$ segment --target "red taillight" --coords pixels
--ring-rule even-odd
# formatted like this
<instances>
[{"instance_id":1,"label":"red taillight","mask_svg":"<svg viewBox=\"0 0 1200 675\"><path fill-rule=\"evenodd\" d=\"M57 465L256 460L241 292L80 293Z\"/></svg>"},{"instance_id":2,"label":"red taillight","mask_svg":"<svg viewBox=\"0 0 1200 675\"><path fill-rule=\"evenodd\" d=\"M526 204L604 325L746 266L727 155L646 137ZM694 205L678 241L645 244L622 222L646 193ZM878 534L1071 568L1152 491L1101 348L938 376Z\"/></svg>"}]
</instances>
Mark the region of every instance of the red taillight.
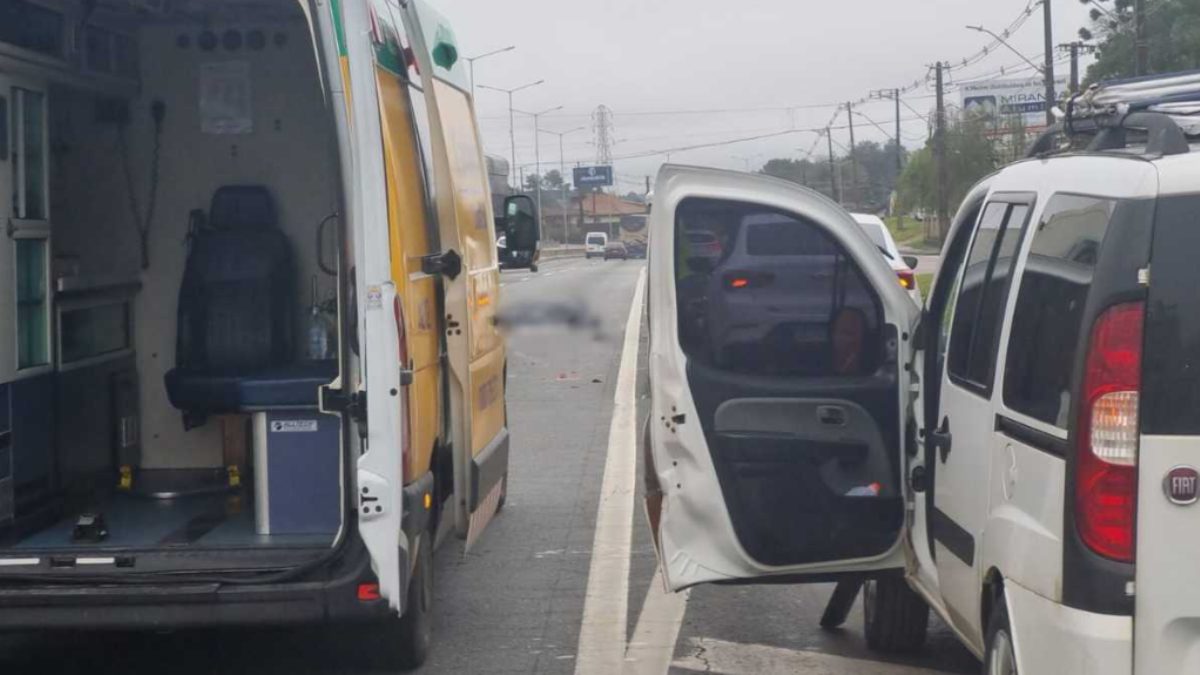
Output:
<instances>
[{"instance_id":1,"label":"red taillight","mask_svg":"<svg viewBox=\"0 0 1200 675\"><path fill-rule=\"evenodd\" d=\"M411 417L409 413L408 396L398 398L402 407L401 414L403 426L401 436L401 456L402 480L403 484L408 484L410 479L409 457L411 442ZM397 329L398 351L398 364L400 369L411 369L407 339L405 319L400 296L396 295L394 299L394 313Z\"/></svg>"},{"instance_id":2,"label":"red taillight","mask_svg":"<svg viewBox=\"0 0 1200 675\"><path fill-rule=\"evenodd\" d=\"M381 598L380 591L378 583L360 583L357 588L357 599L364 602L380 600Z\"/></svg>"},{"instance_id":3,"label":"red taillight","mask_svg":"<svg viewBox=\"0 0 1200 675\"><path fill-rule=\"evenodd\" d=\"M723 278L724 288L731 290L738 290L758 288L770 285L774 280L774 276L772 273L751 271L732 271L724 274Z\"/></svg>"},{"instance_id":4,"label":"red taillight","mask_svg":"<svg viewBox=\"0 0 1200 675\"><path fill-rule=\"evenodd\" d=\"M896 272L900 286L906 290L912 290L916 285L915 274L911 271L905 270Z\"/></svg>"},{"instance_id":5,"label":"red taillight","mask_svg":"<svg viewBox=\"0 0 1200 675\"><path fill-rule=\"evenodd\" d=\"M1137 492L1138 408L1141 372L1143 324L1145 311L1143 301L1112 306L1098 318L1093 328L1085 366L1077 436L1077 459L1075 473L1075 517L1078 530L1084 542L1096 553L1115 560L1130 562L1134 561L1134 532Z\"/></svg>"}]
</instances>

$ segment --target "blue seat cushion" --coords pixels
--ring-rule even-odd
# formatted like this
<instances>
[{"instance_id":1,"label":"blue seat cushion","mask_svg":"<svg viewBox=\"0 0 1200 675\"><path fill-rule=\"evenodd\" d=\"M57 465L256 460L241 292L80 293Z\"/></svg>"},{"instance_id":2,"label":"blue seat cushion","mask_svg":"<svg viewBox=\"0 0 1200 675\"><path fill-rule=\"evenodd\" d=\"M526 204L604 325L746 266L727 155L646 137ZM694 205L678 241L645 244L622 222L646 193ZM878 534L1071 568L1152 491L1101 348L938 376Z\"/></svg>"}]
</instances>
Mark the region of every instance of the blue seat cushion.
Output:
<instances>
[{"instance_id":1,"label":"blue seat cushion","mask_svg":"<svg viewBox=\"0 0 1200 675\"><path fill-rule=\"evenodd\" d=\"M207 414L286 408L317 408L319 387L328 383L337 376L337 362L331 359L252 368L192 370L180 367L170 370L164 378L169 400L175 408Z\"/></svg>"}]
</instances>

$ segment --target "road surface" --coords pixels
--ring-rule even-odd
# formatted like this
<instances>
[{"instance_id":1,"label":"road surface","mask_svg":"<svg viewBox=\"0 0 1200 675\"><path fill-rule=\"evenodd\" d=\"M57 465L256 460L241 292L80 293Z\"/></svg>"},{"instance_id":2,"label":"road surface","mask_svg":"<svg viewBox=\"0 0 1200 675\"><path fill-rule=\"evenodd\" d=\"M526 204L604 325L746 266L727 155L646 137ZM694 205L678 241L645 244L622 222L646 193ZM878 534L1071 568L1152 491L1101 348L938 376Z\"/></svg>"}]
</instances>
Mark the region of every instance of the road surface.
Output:
<instances>
[{"instance_id":1,"label":"road surface","mask_svg":"<svg viewBox=\"0 0 1200 675\"><path fill-rule=\"evenodd\" d=\"M567 259L547 262L536 275L523 270L502 273L502 305L511 321L508 404L512 433L511 476L507 505L469 555L457 540L448 541L436 554L434 641L431 659L419 672L427 674L614 672L606 665L616 663L628 673L796 673L906 675L978 672L978 664L936 620L926 650L910 659L886 661L866 650L857 608L843 630L827 633L816 625L832 586L700 587L683 596L666 596L654 583L655 561L638 496L641 467L625 442L645 413L645 323L632 307L644 262ZM209 630L148 634L81 633L0 637L0 673L231 674L354 673L326 630Z\"/></svg>"}]
</instances>

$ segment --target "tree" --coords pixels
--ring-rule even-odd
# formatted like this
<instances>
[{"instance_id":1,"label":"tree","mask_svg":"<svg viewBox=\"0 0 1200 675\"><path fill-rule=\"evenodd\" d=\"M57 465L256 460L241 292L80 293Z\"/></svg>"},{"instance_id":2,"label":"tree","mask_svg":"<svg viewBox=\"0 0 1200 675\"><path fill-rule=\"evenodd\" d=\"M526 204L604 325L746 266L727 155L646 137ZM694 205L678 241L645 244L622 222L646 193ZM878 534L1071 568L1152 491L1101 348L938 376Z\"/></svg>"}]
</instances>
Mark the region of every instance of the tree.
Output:
<instances>
[{"instance_id":1,"label":"tree","mask_svg":"<svg viewBox=\"0 0 1200 675\"><path fill-rule=\"evenodd\" d=\"M947 184L948 202L952 210L964 198L968 190L983 177L995 170L1000 159L997 155L993 144L987 134L987 122L979 117L969 116L948 122L946 130ZM933 140L929 139L925 147L913 154L898 182L898 208L903 211L922 210L931 213L936 212L936 169L932 154Z\"/></svg>"},{"instance_id":2,"label":"tree","mask_svg":"<svg viewBox=\"0 0 1200 675\"><path fill-rule=\"evenodd\" d=\"M556 169L549 170L551 171L546 172L543 178L543 185L545 189L560 189L564 183L563 175Z\"/></svg>"},{"instance_id":3,"label":"tree","mask_svg":"<svg viewBox=\"0 0 1200 675\"><path fill-rule=\"evenodd\" d=\"M538 174L532 173L525 177L525 181L524 186L525 190L531 192L536 190L541 182L544 190L545 185L544 181L540 181Z\"/></svg>"},{"instance_id":4,"label":"tree","mask_svg":"<svg viewBox=\"0 0 1200 675\"><path fill-rule=\"evenodd\" d=\"M643 194L634 191L630 191L625 194L622 198L624 201L638 203L645 203L645 198Z\"/></svg>"},{"instance_id":5,"label":"tree","mask_svg":"<svg viewBox=\"0 0 1200 675\"><path fill-rule=\"evenodd\" d=\"M861 195L852 194L851 170L848 156L836 157L837 181L842 188L844 200L851 202L857 207L878 211L886 208L896 184L895 143L891 141L884 145L871 141L856 143L856 158ZM822 192L831 198L835 196L828 161L814 161L803 159L776 158L767 161L758 172L802 184ZM907 153L902 147L901 154L902 162Z\"/></svg>"},{"instance_id":6,"label":"tree","mask_svg":"<svg viewBox=\"0 0 1200 675\"><path fill-rule=\"evenodd\" d=\"M1145 42L1148 48L1148 74L1180 71L1200 68L1200 0L1156 0L1145 9ZM1087 69L1086 84L1108 79L1134 76L1136 51L1132 0L1096 0L1101 8L1093 7L1091 13L1092 25L1079 30L1082 39L1097 41L1096 61Z\"/></svg>"}]
</instances>

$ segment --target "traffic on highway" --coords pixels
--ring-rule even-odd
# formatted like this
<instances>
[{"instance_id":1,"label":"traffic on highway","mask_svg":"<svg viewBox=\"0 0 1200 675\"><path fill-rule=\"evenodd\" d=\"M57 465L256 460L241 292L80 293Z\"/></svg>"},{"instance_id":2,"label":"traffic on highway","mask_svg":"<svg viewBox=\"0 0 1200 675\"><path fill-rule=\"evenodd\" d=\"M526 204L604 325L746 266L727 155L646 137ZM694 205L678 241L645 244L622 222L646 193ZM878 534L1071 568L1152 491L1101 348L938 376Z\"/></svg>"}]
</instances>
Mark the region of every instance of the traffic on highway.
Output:
<instances>
[{"instance_id":1,"label":"traffic on highway","mask_svg":"<svg viewBox=\"0 0 1200 675\"><path fill-rule=\"evenodd\" d=\"M1200 429L1199 248L1200 122L1200 47L1175 28L1200 22L1190 1L1012 0L936 9L862 0L814 11L782 5L615 1L610 8L393 0L0 0L0 275L0 471L0 671L11 673L715 673L1167 675L1200 672L1200 592L1189 578L1199 559ZM843 47L852 29L863 46L816 70L804 60ZM558 136L557 162L541 155L544 135Z\"/></svg>"}]
</instances>

